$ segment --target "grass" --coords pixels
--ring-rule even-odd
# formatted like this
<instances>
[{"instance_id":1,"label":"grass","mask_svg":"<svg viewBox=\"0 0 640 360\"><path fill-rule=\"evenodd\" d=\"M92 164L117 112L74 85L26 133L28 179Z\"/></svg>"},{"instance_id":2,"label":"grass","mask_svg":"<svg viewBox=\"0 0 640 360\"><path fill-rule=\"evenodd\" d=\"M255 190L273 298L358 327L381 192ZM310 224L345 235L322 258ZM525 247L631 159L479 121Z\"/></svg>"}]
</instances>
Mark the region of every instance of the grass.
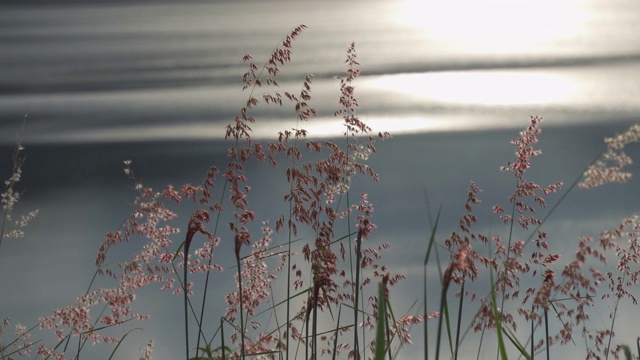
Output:
<instances>
[{"instance_id":1,"label":"grass","mask_svg":"<svg viewBox=\"0 0 640 360\"><path fill-rule=\"evenodd\" d=\"M478 221L474 211L480 202L480 186L470 182L458 228L447 236L440 236L441 207L426 237L422 298L397 317L394 308L394 287L405 278L385 265L385 256L392 244L374 245L373 207L365 193L353 200L353 179L357 176L376 182L379 176L366 163L375 152L375 143L390 137L386 132L375 133L359 118L355 86L360 70L354 43L346 49L346 74L339 80L340 96L335 115L344 122L343 143L315 139L303 129L318 113L312 106L312 75L306 76L296 94L279 89L277 76L291 60L292 45L306 28L301 24L284 37L261 68L248 54L243 59L249 68L242 78L247 97L236 118L226 127L228 162L207 168L201 184L170 185L158 191L145 186L135 175L132 162L125 160L124 171L136 188L135 208L118 230L108 234L98 250L95 273L87 290L76 302L42 317L33 327L13 326L7 318L1 327L0 360L20 357L79 358L87 342L108 344L114 358L137 322L143 323L149 316L133 311L136 292L147 286L159 287L183 306L184 359L309 358L394 359L411 340L411 330L421 322L424 330L424 358L460 358L463 350L469 354L468 334L473 331L482 335L476 358L485 353L480 347L495 343L491 357L550 358L552 349L583 342L587 358L636 357L628 345L615 343L616 322L620 301L636 302L633 289L639 280L638 216L629 216L614 230L604 230L597 239L585 236L578 241L574 258L563 258L549 249L553 235L543 232L545 223L571 191L629 180L630 174L622 171L630 162L623 147L640 139L640 125L605 141L606 148L565 191L562 181L543 187L528 178L533 159L541 154L536 147L543 119L532 116L528 125L513 142L516 156L501 169L514 179L514 190L503 205L492 206L497 234L477 233ZM288 181L288 192L275 198L288 204L288 211L259 224L251 207L251 179L244 169L253 162L267 162ZM20 181L24 150L19 139L12 160L12 174L2 195L3 215L0 241L20 237L37 212L31 212L16 220L11 216L21 194L16 188ZM296 126L279 132L274 142L258 143L252 139L253 110L258 106L291 106ZM612 304L611 321L602 328L591 327L589 309L602 300ZM126 260L113 260L111 249L129 241L143 245ZM223 271L216 259L232 255L219 253L220 242L233 243L235 268ZM233 276L236 289L220 298L212 289L220 277ZM552 193L563 193L542 219L536 212L547 208L547 200ZM31 340L36 330L53 333L58 341ZM97 276L112 280L113 287L93 288ZM140 359L151 359L153 344L151 340L142 348ZM223 305L227 307L222 317L211 324L210 313ZM435 267L440 284L427 285ZM440 302L434 306L427 299L437 290ZM273 289L283 283L287 293L282 297ZM437 321L435 335L429 325Z\"/></svg>"}]
</instances>

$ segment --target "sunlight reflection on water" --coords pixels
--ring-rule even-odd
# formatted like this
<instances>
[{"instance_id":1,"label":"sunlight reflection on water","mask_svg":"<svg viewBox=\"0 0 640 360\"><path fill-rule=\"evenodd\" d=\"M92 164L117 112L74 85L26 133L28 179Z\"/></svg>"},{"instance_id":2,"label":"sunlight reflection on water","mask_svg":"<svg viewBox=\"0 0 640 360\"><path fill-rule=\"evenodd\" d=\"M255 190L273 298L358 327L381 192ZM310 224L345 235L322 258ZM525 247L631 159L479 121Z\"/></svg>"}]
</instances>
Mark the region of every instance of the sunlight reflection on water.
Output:
<instances>
[{"instance_id":1,"label":"sunlight reflection on water","mask_svg":"<svg viewBox=\"0 0 640 360\"><path fill-rule=\"evenodd\" d=\"M546 46L579 36L594 18L594 12L589 10L588 1L575 0L559 2L551 0L530 2L532 1L495 0L478 2L471 0L460 0L427 4L419 0L404 0L393 17L399 23L412 28L423 36L451 49L463 52L476 51L496 53L508 53L525 50L540 46Z\"/></svg>"},{"instance_id":2,"label":"sunlight reflection on water","mask_svg":"<svg viewBox=\"0 0 640 360\"><path fill-rule=\"evenodd\" d=\"M386 75L371 81L370 85L376 88L402 93L408 96L421 98L426 100L450 104L472 104L492 106L508 105L512 106L538 104L544 103L550 105L567 102L575 98L580 86L579 81L563 73L546 70L489 70L487 71L441 72L433 73Z\"/></svg>"}]
</instances>

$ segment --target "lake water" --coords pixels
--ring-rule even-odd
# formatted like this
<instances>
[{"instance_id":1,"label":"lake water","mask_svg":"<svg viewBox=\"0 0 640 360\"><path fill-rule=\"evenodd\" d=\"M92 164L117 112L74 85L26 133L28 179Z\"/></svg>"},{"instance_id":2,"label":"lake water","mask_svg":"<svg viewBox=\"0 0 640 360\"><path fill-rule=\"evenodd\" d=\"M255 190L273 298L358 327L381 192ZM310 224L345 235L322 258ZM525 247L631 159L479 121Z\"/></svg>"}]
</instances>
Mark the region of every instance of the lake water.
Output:
<instances>
[{"instance_id":1,"label":"lake water","mask_svg":"<svg viewBox=\"0 0 640 360\"><path fill-rule=\"evenodd\" d=\"M481 195L486 204L505 201L510 180L496 170L513 156L509 141L527 124L529 115L543 115L542 156L534 167L536 180L544 184L562 180L569 184L602 149L602 137L622 131L640 115L640 3L631 0L599 1L450 1L445 4L399 1L382 1L144 2L16 2L0 5L0 136L1 174L6 178L10 154L24 115L28 113L24 137L27 150L22 209L41 208L41 213L23 241L4 241L0 250L1 314L29 324L53 307L69 303L88 286L96 249L106 232L116 229L126 215L133 195L122 172L122 160L133 159L136 174L155 187L199 181L210 164L224 164L224 125L233 120L248 95L241 92L242 56L250 52L259 65L286 33L299 23L309 26L294 44L294 62L282 68L281 89L297 93L307 72L316 75L311 90L320 115L306 126L312 136L338 136L342 127L333 116L339 94L337 77L343 74L346 47L355 41L363 74L355 83L360 117L377 130L389 130L395 137L379 146L379 153L370 160L382 178L377 186L362 185L376 206L379 239L399 243L389 262L409 274L409 281L396 295L408 306L421 295L413 290L419 286L424 243L428 228L423 192L428 189L432 204L445 204L441 240L453 230L463 207L467 182L473 180L486 191ZM548 231L564 241L575 241L580 234L597 236L599 231L614 227L619 219L638 211L636 197L628 196L639 185L636 179L627 187L615 186L571 195L549 225ZM174 359L182 354L182 339L172 340L170 324L181 323L177 299L164 302L142 298L142 306L162 314L135 336L135 344L143 344L149 336L158 338L156 359ZM254 138L272 139L279 131L296 125L292 108L257 110ZM273 200L263 197L282 184L278 178L263 178L263 185L253 183L258 219L268 219ZM635 325L622 319L618 324L622 341L635 342ZM415 332L416 344L401 352L406 360L422 352L421 331ZM594 310L593 316L606 324L609 308ZM254 174L266 175L266 168L255 167ZM494 223L485 230L497 232L500 224ZM638 148L628 151L638 159ZM137 345L126 351L137 354Z\"/></svg>"},{"instance_id":2,"label":"lake water","mask_svg":"<svg viewBox=\"0 0 640 360\"><path fill-rule=\"evenodd\" d=\"M448 5L421 5L413 1L321 2L211 2L106 4L102 3L18 6L3 6L0 15L0 65L0 142L10 144L24 114L29 114L28 140L40 142L78 142L221 138L221 126L235 115L244 96L240 94L240 77L247 67L240 62L243 55L250 52L260 65L280 39L299 23L309 26L294 47L294 63L283 69L282 89L297 92L306 73L316 75L314 91L321 118L312 125L320 134L337 133L332 121L337 83L332 77L342 74L345 49L355 41L363 68L363 77L357 84L364 117L374 125L399 133L406 133L520 126L514 114L544 114L552 125L627 120L634 117L640 107L640 87L637 81L640 59L640 6L634 1L569 1L565 3L491 0L480 3L455 0ZM263 115L264 122L291 120L290 112L276 112ZM255 132L264 137L275 136L259 124Z\"/></svg>"}]
</instances>

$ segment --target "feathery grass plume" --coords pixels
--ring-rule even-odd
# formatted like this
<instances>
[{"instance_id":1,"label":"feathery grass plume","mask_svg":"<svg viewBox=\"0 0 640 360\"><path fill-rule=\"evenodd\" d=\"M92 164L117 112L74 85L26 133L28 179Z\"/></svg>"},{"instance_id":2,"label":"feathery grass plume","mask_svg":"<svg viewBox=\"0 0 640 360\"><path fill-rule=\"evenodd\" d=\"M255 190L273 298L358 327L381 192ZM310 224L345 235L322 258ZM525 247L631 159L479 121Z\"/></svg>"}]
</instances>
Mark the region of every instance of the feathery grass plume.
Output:
<instances>
[{"instance_id":1,"label":"feathery grass plume","mask_svg":"<svg viewBox=\"0 0 640 360\"><path fill-rule=\"evenodd\" d=\"M632 160L624 151L625 146L631 143L637 143L640 139L640 124L634 124L626 131L613 137L607 137L604 141L607 146L607 148L600 156L584 173L584 180L578 185L582 188L590 188L600 186L607 183L616 182L620 183L628 181L632 174L621 170L628 165L632 164Z\"/></svg>"},{"instance_id":2,"label":"feathery grass plume","mask_svg":"<svg viewBox=\"0 0 640 360\"><path fill-rule=\"evenodd\" d=\"M153 346L154 342L153 340L149 340L145 346L143 350L143 352L139 360L151 360L152 356Z\"/></svg>"},{"instance_id":3,"label":"feathery grass plume","mask_svg":"<svg viewBox=\"0 0 640 360\"><path fill-rule=\"evenodd\" d=\"M593 354L604 354L605 358L612 354L617 357L617 353L622 349L618 346L612 347L612 342L615 335L615 322L620 302L626 299L634 305L638 305L634 290L638 287L640 272L638 266L640 255L640 217L635 215L625 219L614 229L602 232L597 242L600 250L585 246L587 252L598 259L603 263L612 256L606 254L613 252L616 259L615 268L603 273L599 269L591 268L592 276L597 280L592 286L601 287L606 283L607 291L603 291L602 299L612 299L613 303L610 315L611 323L608 328L603 329L583 328L583 334L596 345Z\"/></svg>"},{"instance_id":4,"label":"feathery grass plume","mask_svg":"<svg viewBox=\"0 0 640 360\"><path fill-rule=\"evenodd\" d=\"M250 114L251 109L259 104L260 100L253 96L254 91L257 87L268 86L277 88L278 84L274 77L282 70L279 66L291 62L291 49L294 41L307 26L301 25L292 30L283 40L281 46L275 48L262 70L258 72L258 67L253 63L251 55L247 55L242 59L249 64L249 69L243 76L243 90L250 89L250 94L245 106L241 109L240 114L235 120L235 124L228 124L225 139L230 139L234 141L228 152L230 160L225 173L226 183L230 184L231 190L230 200L234 207L234 221L228 224L230 229L234 234L234 248L237 266L236 282L238 286L238 292L228 295L227 303L235 303L231 298L235 296L238 304L237 311L228 309L227 314L232 315L237 312L240 316L240 355L244 357L245 347L244 314L243 274L240 251L242 246L250 244L251 234L247 227L248 223L255 219L255 215L248 207L247 197L252 187L245 185L248 178L243 174L244 166L249 159L253 158L261 161L265 159L266 155L261 144L254 143L250 136L251 129L249 125L256 121ZM281 92L263 94L263 101L267 104L283 105ZM305 84L306 91L309 90L310 77L306 77ZM277 161L270 155L270 163L275 167ZM296 108L300 117L303 111L299 111L302 106L298 104ZM284 94L292 101L297 100L288 93ZM266 68L268 76L263 79L262 74ZM309 92L303 93L302 97L306 100ZM243 146L238 146L242 140ZM236 337L235 333L232 338Z\"/></svg>"},{"instance_id":5,"label":"feathery grass plume","mask_svg":"<svg viewBox=\"0 0 640 360\"><path fill-rule=\"evenodd\" d=\"M620 302L626 298L635 305L637 301L632 289L638 285L638 274L633 265L638 263L638 215L633 215L622 220L616 229L602 232L597 241L588 236L581 236L577 253L573 261L566 263L554 291L566 296L562 299L552 299L550 303L563 325L560 338L556 336L554 340L563 343L572 340L573 326L581 328L581 336L585 338L587 345L587 357L592 358L608 357L612 354L617 357L622 347L612 345L617 312ZM636 124L623 134L610 138L606 138L607 148L600 157L605 161L598 159L585 171L585 179L579 186L586 188L602 185L607 182L628 180L630 174L621 175L622 167L630 163L630 159L622 151L625 145L638 140L638 131L640 127ZM599 329L589 325L589 308L594 306L599 293L602 300L612 298L613 302L610 316L611 322L607 328ZM606 263L613 258L617 260L613 269ZM608 168L607 161L617 163ZM566 305L570 301L574 306ZM606 283L607 289L602 288Z\"/></svg>"},{"instance_id":6,"label":"feathery grass plume","mask_svg":"<svg viewBox=\"0 0 640 360\"><path fill-rule=\"evenodd\" d=\"M88 338L94 343L104 342L117 344L120 340L116 338L100 334L100 330L110 327L121 326L132 320L146 320L148 315L135 312L130 308L136 297L137 289L155 283L162 284L162 290L167 291L173 289L175 280L182 281L173 262L175 258L174 252L169 250L172 242L170 238L178 233L179 229L166 224L177 217L177 213L171 210L165 202L172 202L179 205L184 199L190 199L196 203L206 203L202 199L207 197L208 190L206 185L202 187L186 184L179 190L175 190L170 184L164 191L156 192L151 188L145 186L135 177L131 168L131 161L126 160L124 173L134 181L134 188L138 195L134 202L135 209L124 223L121 230L109 233L101 245L96 260L96 275L104 275L116 281L114 288L102 288L91 290L93 280L86 294L78 297L76 303L54 311L52 315L41 318L39 324L40 328L54 331L59 340L67 345L52 348L42 345L37 352L44 357L50 356L61 357L68 353L67 347L72 338L77 337L79 353ZM219 240L203 228L202 221L206 220L205 212L201 210L195 212L187 235L202 232L208 239L198 252L198 259L180 264L188 267L189 273L222 269L218 265L207 266L200 263L212 256L212 252ZM114 245L134 241L144 240L140 250L135 252L128 260L117 262L117 269L112 267L106 262L108 250ZM173 293L177 294L183 291L190 294L192 283L183 282ZM216 172L210 170L204 183L209 183ZM189 256L178 252L178 257ZM97 310L98 316L90 315Z\"/></svg>"},{"instance_id":7,"label":"feathery grass plume","mask_svg":"<svg viewBox=\"0 0 640 360\"><path fill-rule=\"evenodd\" d=\"M0 342L0 358L5 359L11 359L15 356L25 357L33 355L33 350L37 342L31 341L31 333L37 326L28 329L23 325L19 323L14 325L13 340L7 344ZM4 333L11 325L10 320L7 316L0 324L0 338Z\"/></svg>"},{"instance_id":8,"label":"feathery grass plume","mask_svg":"<svg viewBox=\"0 0 640 360\"><path fill-rule=\"evenodd\" d=\"M556 343L565 344L574 340L574 327L580 327L582 336L593 344L586 347L588 358L606 357L621 349L611 345L618 305L621 299L627 298L635 304L635 296L628 290L637 283L637 275L628 264L636 262L637 217L626 218L616 231L603 232L596 244L591 237L581 237L576 259L565 263L560 274L556 274L560 256L549 251L548 234L539 230L540 221L535 215L535 208L527 203L528 198L541 207L545 206L544 195L557 191L562 184L558 183L547 187L539 196L540 186L524 179L524 173L530 166L530 159L540 153L530 146L537 141L539 120L533 117L531 126L521 134L520 139L516 140L518 160L503 169L514 173L518 184L514 193L509 199L512 206L511 215L505 215L502 206L494 206L494 212L500 214L503 222L510 224L509 243L505 247L499 237L494 236L494 242L497 246L496 256L485 263L503 264L504 269L496 281L496 289L503 297L500 308L500 320L504 334L510 335L517 328L517 315L540 326L549 311L554 311L558 332L554 334L548 334L534 346L531 355L546 345L547 349ZM589 320L588 309L594 305L599 293L604 298L615 295L610 325L605 329L595 329ZM527 288L517 314L509 314L503 305L505 301L518 299L521 291L519 282L527 273L532 278L539 277L539 286ZM538 225L535 230L535 249L525 252L526 242L519 241L512 243L511 239L515 236L514 226L516 222L523 231L530 225ZM488 302L484 301L475 319L477 330L496 326L491 317L496 314L487 307ZM618 258L616 269L603 273L606 259L614 256ZM628 248L617 244L620 238L627 239ZM623 144L635 136L618 137ZM511 342L519 349L524 349L515 338ZM603 289L608 280L609 288ZM545 327L549 325L545 320Z\"/></svg>"},{"instance_id":9,"label":"feathery grass plume","mask_svg":"<svg viewBox=\"0 0 640 360\"><path fill-rule=\"evenodd\" d=\"M346 299L354 300L354 287L361 286L346 278L349 274L339 267L339 260L345 261L346 249L342 240L335 240L334 230L338 221L350 218L351 213L357 212L358 229L363 238L369 236L375 227L369 219L373 209L365 194L361 195L360 204L350 205L347 200L347 208L340 208L342 196L348 197L352 177L361 172L377 181L377 174L363 162L375 151L374 140L388 137L387 133L379 133L376 137L368 135L372 130L356 116L355 111L358 105L352 84L359 74L355 45L353 43L347 51L347 77L340 79L341 95L340 100L341 109L334 114L342 117L345 128L344 135L348 140L346 150L334 143L327 141L306 140L307 149L320 155L327 153L326 157L310 163L302 162L303 154L297 147L297 141L306 137L307 133L297 127L289 131L281 132L276 143L269 144L270 161L275 164L276 155L285 154L293 163L285 172L291 190L284 198L290 205L290 214L278 218L275 228L277 232L287 229L292 237L303 227L310 229L316 236L313 244L305 244L302 249L303 259L311 264L310 272L312 277L308 299L302 310L305 316L300 318L300 312L288 319L308 319L315 309L330 310L330 304L337 304ZM285 93L288 99L294 101L299 121L306 121L317 113L309 106L311 77L307 76L300 97ZM373 259L379 257L379 251L389 246L384 245L379 249L363 249L365 255L357 266L379 268ZM295 262L289 266L290 272L295 275L295 280L287 283L295 289L304 288L303 268ZM296 323L289 321L290 333L299 333ZM340 291L335 278L343 278L345 291ZM382 277L388 273L384 267L385 272L374 271L374 276ZM395 275L391 277L394 283L402 277ZM364 136L367 141L361 145L359 139ZM358 310L359 304L354 304L354 309ZM328 343L337 339L327 338ZM341 251L339 257L335 250ZM317 292L322 289L322 296ZM367 284L371 281L365 278Z\"/></svg>"},{"instance_id":10,"label":"feathery grass plume","mask_svg":"<svg viewBox=\"0 0 640 360\"><path fill-rule=\"evenodd\" d=\"M2 222L0 226L0 249L4 238L18 238L24 236L24 228L26 228L31 220L37 216L38 210L33 210L22 216L17 220L12 219L12 212L15 206L19 201L21 193L15 189L16 184L21 180L22 172L22 166L27 158L21 153L25 150L22 144L22 137L26 120L26 116L23 122L22 127L17 137L16 143L12 157L11 166L11 175L8 179L4 181L5 189L0 195L0 202L2 205Z\"/></svg>"},{"instance_id":11,"label":"feathery grass plume","mask_svg":"<svg viewBox=\"0 0 640 360\"><path fill-rule=\"evenodd\" d=\"M481 268L486 268L490 272L497 271L498 275L494 283L499 309L499 322L507 334L517 329L518 317L524 317L527 321L533 318L541 322L537 308L547 308L549 303L548 298L553 287L554 272L549 268L560 259L557 254L550 253L546 233L536 229L535 249L525 252L526 242L514 240L518 235L517 228L526 233L531 225L539 225L543 222L536 217L536 207L544 208L546 205L545 196L555 192L562 186L561 182L542 188L534 182L526 179L525 173L531 166L531 159L542 153L533 147L540 132L539 126L541 119L537 117L531 117L529 126L511 143L516 145L516 160L508 163L502 170L513 173L516 180L516 187L513 194L508 197L511 209L511 215L505 215L503 206L494 205L493 210L505 224L509 225L507 243L499 236L494 235L490 238L484 234L472 232L472 226L478 222L472 208L480 203L478 196L480 190L474 183L470 184L465 207L466 212L459 221L458 231L452 233L444 242L445 247L454 254L467 247L466 266L460 269L458 276L454 276L450 267L445 273L443 285L449 285L453 280L461 285L464 280L475 281L481 273ZM481 305L469 326L476 331L497 327L496 320L491 298L486 296L481 299ZM527 288L522 303L515 314L505 310L504 303L509 300L517 300L521 293L520 280L525 275L531 277L540 276L540 286ZM475 249L489 246L495 249L487 255L482 255ZM474 301L477 294L472 294L470 301ZM532 309L527 302L536 304Z\"/></svg>"},{"instance_id":12,"label":"feathery grass plume","mask_svg":"<svg viewBox=\"0 0 640 360\"><path fill-rule=\"evenodd\" d=\"M516 146L516 160L502 167L502 171L513 173L516 181L516 187L514 193L508 197L511 209L510 214L506 214L502 205L493 205L493 212L498 214L502 222L509 225L506 245L500 236L493 236L493 241L496 248L494 258L485 260L484 263L492 262L496 265L501 265L495 285L500 297L499 307L503 310L505 301L511 298L517 298L520 294L520 278L531 271L531 264L539 268L534 270L532 276L545 274L545 281L541 281L542 291L532 287L527 289L522 305L526 302L532 294L537 292L538 297L549 292L545 289L553 273L545 270L549 266L558 260L560 256L548 252L547 234L539 230L535 239L536 249L530 253L530 260L526 260L525 241L514 241L518 233L515 224L522 230L527 231L531 225L541 225L542 221L537 218L535 207L546 208L546 202L544 197L559 190L563 182L558 182L543 189L534 182L527 179L524 175L531 166L531 160L541 154L540 150L532 148L534 144L538 142L541 118L533 116L530 120L530 125L522 132L518 138L510 142ZM516 326L513 315L503 312L502 324L515 330ZM532 316L536 316L526 307L521 307L517 311L528 320ZM534 302L534 309L544 306L544 302Z\"/></svg>"}]
</instances>

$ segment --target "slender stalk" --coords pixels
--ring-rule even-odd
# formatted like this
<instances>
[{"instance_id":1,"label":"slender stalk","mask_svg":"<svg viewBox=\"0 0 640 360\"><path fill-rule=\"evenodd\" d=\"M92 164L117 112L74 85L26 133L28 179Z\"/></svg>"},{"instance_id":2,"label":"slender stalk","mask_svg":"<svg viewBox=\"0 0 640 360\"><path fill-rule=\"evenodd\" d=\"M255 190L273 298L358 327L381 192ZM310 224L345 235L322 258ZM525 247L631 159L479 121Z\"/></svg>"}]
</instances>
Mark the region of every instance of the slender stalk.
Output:
<instances>
[{"instance_id":1,"label":"slender stalk","mask_svg":"<svg viewBox=\"0 0 640 360\"><path fill-rule=\"evenodd\" d=\"M440 308L439 313L440 311L440 315L438 321L437 335L436 344L436 351L435 356L436 360L439 360L440 351L441 337L442 331L443 315L443 311L446 301L446 294L447 288L443 286L441 294Z\"/></svg>"},{"instance_id":2,"label":"slender stalk","mask_svg":"<svg viewBox=\"0 0 640 360\"><path fill-rule=\"evenodd\" d=\"M496 284L497 285L499 290L500 288L499 282L506 284L504 280L508 275L509 269L510 253L515 221L514 219L516 204L519 198L516 191L514 194L514 200L513 200L510 218L510 224L508 240L506 259L505 258L502 274L499 274ZM506 285L502 285L501 297L501 301L500 308L504 310L504 305L506 293ZM517 179L516 189L520 188L520 181L522 180Z\"/></svg>"},{"instance_id":3,"label":"slender stalk","mask_svg":"<svg viewBox=\"0 0 640 360\"><path fill-rule=\"evenodd\" d=\"M210 271L207 271L205 277L203 293L202 298L202 303L200 311L199 322L199 332L202 333L201 328L201 324L204 317L204 313L206 304L207 292L210 279ZM216 236L221 215L221 212L218 212L216 218L213 233L214 238ZM224 199L224 195L226 194L226 190L228 182L228 178L226 178L221 193L221 197L220 204ZM198 336L197 341L196 354L197 358L199 349L200 343L201 336ZM211 266L213 261L213 257L210 257L208 261L208 266Z\"/></svg>"},{"instance_id":4,"label":"slender stalk","mask_svg":"<svg viewBox=\"0 0 640 360\"><path fill-rule=\"evenodd\" d=\"M332 360L336 360L337 350L338 337L340 329L340 323L342 306L340 306L337 318L336 328L334 338Z\"/></svg>"},{"instance_id":5,"label":"slender stalk","mask_svg":"<svg viewBox=\"0 0 640 360\"><path fill-rule=\"evenodd\" d=\"M309 347L310 349L309 343L310 339L309 334L309 317L307 312L307 316L305 318L306 325L305 328L305 359L310 359L309 354Z\"/></svg>"},{"instance_id":6,"label":"slender stalk","mask_svg":"<svg viewBox=\"0 0 640 360\"><path fill-rule=\"evenodd\" d=\"M388 318L385 313L384 319L385 321L386 345L385 345L387 349L388 355L389 360L393 359L391 349L391 342L392 340L390 334L390 329L389 318ZM386 313L386 309L388 304L390 306L388 302L385 297L385 311Z\"/></svg>"},{"instance_id":7,"label":"slender stalk","mask_svg":"<svg viewBox=\"0 0 640 360\"><path fill-rule=\"evenodd\" d=\"M356 265L355 270L356 274L355 283L354 313L354 351L356 355L356 359L360 358L359 357L359 352L358 329L358 313L359 291L360 273L361 251L361 247L362 231L359 231L357 236L356 243Z\"/></svg>"},{"instance_id":8,"label":"slender stalk","mask_svg":"<svg viewBox=\"0 0 640 360\"><path fill-rule=\"evenodd\" d=\"M531 349L530 351L532 359L533 360L533 359L535 355L534 349L535 345L534 333L535 327L534 320L532 317L531 324L531 343L530 347ZM534 305L532 302L531 308L532 314L534 309Z\"/></svg>"},{"instance_id":9,"label":"slender stalk","mask_svg":"<svg viewBox=\"0 0 640 360\"><path fill-rule=\"evenodd\" d=\"M240 258L238 255L236 258L237 262L238 280L238 284L239 294L238 292L239 300L239 313L240 317L241 347L241 359L244 360L245 358L245 338L244 327L243 304L243 289L242 285L241 266Z\"/></svg>"},{"instance_id":10,"label":"slender stalk","mask_svg":"<svg viewBox=\"0 0 640 360\"><path fill-rule=\"evenodd\" d=\"M481 333L480 342L479 340L478 350L476 358L476 360L479 360L484 336L486 328L487 327L483 327Z\"/></svg>"},{"instance_id":11,"label":"slender stalk","mask_svg":"<svg viewBox=\"0 0 640 360\"><path fill-rule=\"evenodd\" d=\"M222 360L226 360L225 344L224 329L224 318L221 318L220 320L221 338L221 342Z\"/></svg>"},{"instance_id":12,"label":"slender stalk","mask_svg":"<svg viewBox=\"0 0 640 360\"><path fill-rule=\"evenodd\" d=\"M459 342L462 316L462 312L464 299L464 292L465 282L463 281L461 288L459 307L457 322L456 335L455 344L454 359L457 360L458 358Z\"/></svg>"},{"instance_id":13,"label":"slender stalk","mask_svg":"<svg viewBox=\"0 0 640 360\"><path fill-rule=\"evenodd\" d=\"M423 279L424 277L423 285L424 299L423 303L424 305L423 312L424 310L425 321L423 322L424 330L424 359L428 360L429 354L429 348L428 325L426 319L428 312L427 282L427 266L433 246L435 239L435 234L437 230L438 226L439 219L441 211L441 205L438 211L436 218L435 223L432 223L431 215L429 209L428 198L427 200L427 206L428 216L431 227L431 233L427 250L423 264ZM425 195L426 198L426 192Z\"/></svg>"},{"instance_id":14,"label":"slender stalk","mask_svg":"<svg viewBox=\"0 0 640 360\"><path fill-rule=\"evenodd\" d=\"M546 354L547 360L551 359L550 358L550 350L549 337L548 318L548 312L545 308L544 312L545 324L545 336L546 350Z\"/></svg>"},{"instance_id":15,"label":"slender stalk","mask_svg":"<svg viewBox=\"0 0 640 360\"><path fill-rule=\"evenodd\" d=\"M507 356L503 338L502 333L501 317L500 310L498 310L495 297L495 285L493 277L493 272L490 267L491 296L491 300L494 319L496 328L498 344L498 354L502 360L507 360Z\"/></svg>"},{"instance_id":16,"label":"slender stalk","mask_svg":"<svg viewBox=\"0 0 640 360\"><path fill-rule=\"evenodd\" d=\"M185 325L185 356L186 354L185 360L189 360L189 337L188 314L188 300L187 287L188 281L187 279L188 273L187 269L188 255L187 249L185 249L183 263L183 276L184 280L183 289L184 309Z\"/></svg>"},{"instance_id":17,"label":"slender stalk","mask_svg":"<svg viewBox=\"0 0 640 360\"><path fill-rule=\"evenodd\" d=\"M355 287L354 291L355 295L354 302L354 345L353 343L355 358L357 360L360 358L358 331L358 316L359 284L361 253L361 231L359 231L356 242L356 261L355 265L356 277L354 282L353 276L353 272L351 272L352 282ZM346 140L345 153L347 160L347 166L350 166L349 161L350 134L348 126L344 134ZM347 223L348 233L351 234L351 216L347 216ZM346 192L347 209L350 209L349 189ZM354 116L354 110L349 109L348 114L350 116ZM349 255L350 265L353 266L351 253L349 250ZM351 248L351 237L349 234L349 248ZM349 69L353 69L352 64ZM351 80L347 81L350 85ZM343 178L343 182L347 180Z\"/></svg>"},{"instance_id":18,"label":"slender stalk","mask_svg":"<svg viewBox=\"0 0 640 360\"><path fill-rule=\"evenodd\" d=\"M285 341L286 345L286 359L289 360L290 327L291 319L290 315L291 289L291 274L292 270L291 265L291 247L293 232L292 228L293 206L291 202L289 204L289 216L287 257L287 283L286 306L286 337ZM293 183L291 183L290 195L293 191Z\"/></svg>"},{"instance_id":19,"label":"slender stalk","mask_svg":"<svg viewBox=\"0 0 640 360\"><path fill-rule=\"evenodd\" d=\"M608 360L609 354L611 351L611 343L613 335L613 331L618 308L620 299L619 295L616 299L613 316L612 319L610 329L608 342L606 350L605 360ZM624 274L623 275L622 282L624 283L626 277L626 273Z\"/></svg>"},{"instance_id":20,"label":"slender stalk","mask_svg":"<svg viewBox=\"0 0 640 360\"><path fill-rule=\"evenodd\" d=\"M287 284L286 307L286 337L285 341L286 345L286 359L289 360L290 327L290 315L291 283L291 274L292 270L291 265L291 246L293 235L293 203L289 201L288 235L287 260ZM295 164L296 156L291 156L291 170L295 169ZM289 195L292 196L294 187L292 180L290 183L290 190ZM298 138L297 133L294 139L294 147L297 148ZM299 129L299 116L296 122L296 131Z\"/></svg>"},{"instance_id":21,"label":"slender stalk","mask_svg":"<svg viewBox=\"0 0 640 360\"><path fill-rule=\"evenodd\" d=\"M428 344L429 342L428 331L427 316L428 312L427 289L427 273L426 258L423 267L423 295L424 299L423 304L424 304L423 311L424 314L423 329L424 357L424 360L428 360L429 356L429 348Z\"/></svg>"},{"instance_id":22,"label":"slender stalk","mask_svg":"<svg viewBox=\"0 0 640 360\"><path fill-rule=\"evenodd\" d=\"M317 310L318 308L317 303L319 294L316 293L316 306L314 306L313 311L313 315L312 336L312 357L314 360L317 359L317 336L318 338L317 329L317 315L318 311ZM319 289L317 289L316 292L319 292Z\"/></svg>"}]
</instances>

